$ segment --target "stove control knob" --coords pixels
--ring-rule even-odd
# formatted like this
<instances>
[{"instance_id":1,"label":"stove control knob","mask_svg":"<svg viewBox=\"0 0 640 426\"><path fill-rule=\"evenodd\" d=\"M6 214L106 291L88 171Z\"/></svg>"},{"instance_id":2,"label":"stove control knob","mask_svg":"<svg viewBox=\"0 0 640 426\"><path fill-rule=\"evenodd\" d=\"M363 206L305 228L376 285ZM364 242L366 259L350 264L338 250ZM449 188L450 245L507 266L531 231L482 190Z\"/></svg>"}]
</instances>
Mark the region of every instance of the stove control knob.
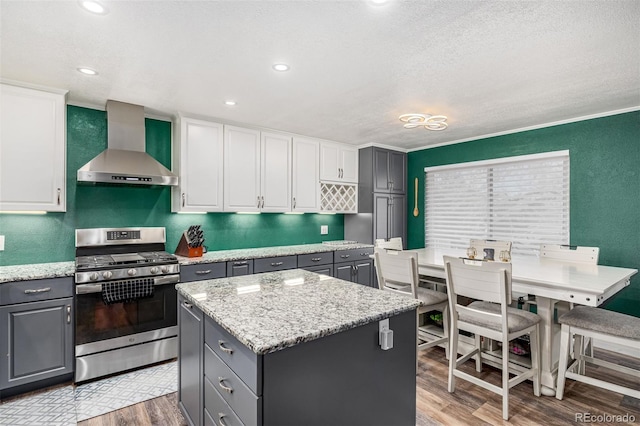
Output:
<instances>
[{"instance_id":1,"label":"stove control knob","mask_svg":"<svg viewBox=\"0 0 640 426\"><path fill-rule=\"evenodd\" d=\"M89 279L93 281L97 280L99 277L98 273L94 272L89 275Z\"/></svg>"},{"instance_id":2,"label":"stove control knob","mask_svg":"<svg viewBox=\"0 0 640 426\"><path fill-rule=\"evenodd\" d=\"M165 266L161 266L161 269L162 273L167 273L168 271L168 266L164 265Z\"/></svg>"},{"instance_id":3,"label":"stove control knob","mask_svg":"<svg viewBox=\"0 0 640 426\"><path fill-rule=\"evenodd\" d=\"M110 279L112 277L113 273L110 271L104 271L102 274L102 276L106 279Z\"/></svg>"},{"instance_id":4,"label":"stove control knob","mask_svg":"<svg viewBox=\"0 0 640 426\"><path fill-rule=\"evenodd\" d=\"M153 267L150 269L150 273L153 274L157 274L159 271L157 267Z\"/></svg>"},{"instance_id":5,"label":"stove control knob","mask_svg":"<svg viewBox=\"0 0 640 426\"><path fill-rule=\"evenodd\" d=\"M137 271L134 269L129 269L127 272L127 273L129 276L133 276L136 275Z\"/></svg>"}]
</instances>

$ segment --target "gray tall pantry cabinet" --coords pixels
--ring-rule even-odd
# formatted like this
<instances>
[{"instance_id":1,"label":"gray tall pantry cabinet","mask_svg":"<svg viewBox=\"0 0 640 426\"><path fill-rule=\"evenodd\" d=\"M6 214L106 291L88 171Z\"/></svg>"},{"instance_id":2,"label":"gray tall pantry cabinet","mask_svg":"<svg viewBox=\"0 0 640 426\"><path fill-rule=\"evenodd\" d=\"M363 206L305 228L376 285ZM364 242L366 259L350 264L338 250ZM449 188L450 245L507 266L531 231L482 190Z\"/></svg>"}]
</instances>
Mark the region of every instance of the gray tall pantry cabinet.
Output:
<instances>
[{"instance_id":1,"label":"gray tall pantry cabinet","mask_svg":"<svg viewBox=\"0 0 640 426\"><path fill-rule=\"evenodd\" d=\"M407 180L406 153L375 147L369 147L359 150L358 212L358 214L350 215L345 215L345 239L366 243L373 244L376 239L388 239L394 237L401 237L406 248Z\"/></svg>"}]
</instances>

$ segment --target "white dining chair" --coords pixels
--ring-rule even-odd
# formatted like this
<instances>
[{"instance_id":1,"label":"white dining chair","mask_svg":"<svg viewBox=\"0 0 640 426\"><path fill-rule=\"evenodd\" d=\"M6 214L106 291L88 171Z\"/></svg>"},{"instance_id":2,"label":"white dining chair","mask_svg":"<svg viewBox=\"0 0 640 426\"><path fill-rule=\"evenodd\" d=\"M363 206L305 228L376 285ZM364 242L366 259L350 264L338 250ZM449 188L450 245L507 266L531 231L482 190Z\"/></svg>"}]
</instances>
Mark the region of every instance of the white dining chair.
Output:
<instances>
[{"instance_id":1,"label":"white dining chair","mask_svg":"<svg viewBox=\"0 0 640 426\"><path fill-rule=\"evenodd\" d=\"M446 293L423 288L418 285L418 253L411 251L400 251L386 250L377 248L374 255L379 287L382 290L402 294L420 300L422 304L417 311L417 351L443 344L445 345L445 356L448 357L448 333L449 329L447 295ZM443 322L443 336L436 336L426 325L420 325L420 316L433 311L442 312Z\"/></svg>"},{"instance_id":2,"label":"white dining chair","mask_svg":"<svg viewBox=\"0 0 640 426\"><path fill-rule=\"evenodd\" d=\"M448 392L455 392L455 378L461 378L502 396L502 409L503 419L509 420L509 389L528 379L532 379L534 395L540 396L540 355L539 324L542 318L530 312L509 307L511 300L511 264L506 262L491 262L443 256L445 268L450 311L450 325L449 340L450 344L449 359ZM482 362L481 335L502 343L502 386L497 386L459 369L461 365L475 356L477 373L482 371ZM531 359L531 368L510 378L509 363L509 342L517 338L529 334ZM460 329L474 334L475 346L473 350L458 357L458 342ZM458 295L478 299L467 306L460 305L457 300Z\"/></svg>"},{"instance_id":3,"label":"white dining chair","mask_svg":"<svg viewBox=\"0 0 640 426\"><path fill-rule=\"evenodd\" d=\"M374 247L395 250L403 250L403 244L402 237L393 237L388 240L382 239L376 239L374 243Z\"/></svg>"}]
</instances>

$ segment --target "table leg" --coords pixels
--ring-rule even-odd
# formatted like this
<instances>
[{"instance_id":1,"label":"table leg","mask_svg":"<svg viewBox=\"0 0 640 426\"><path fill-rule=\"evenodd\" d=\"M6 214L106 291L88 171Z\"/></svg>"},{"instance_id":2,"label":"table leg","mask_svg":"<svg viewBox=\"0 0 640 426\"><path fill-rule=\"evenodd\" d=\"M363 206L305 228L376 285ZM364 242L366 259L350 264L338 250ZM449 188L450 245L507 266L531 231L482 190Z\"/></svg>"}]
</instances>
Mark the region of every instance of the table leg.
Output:
<instances>
[{"instance_id":1,"label":"table leg","mask_svg":"<svg viewBox=\"0 0 640 426\"><path fill-rule=\"evenodd\" d=\"M556 336L558 327L554 323L554 308L555 300L544 297L536 296L537 312L542 319L540 329L541 351L540 363L541 367L541 382L542 386L541 393L547 396L555 396L557 370L556 365L558 357L558 350L555 346Z\"/></svg>"}]
</instances>

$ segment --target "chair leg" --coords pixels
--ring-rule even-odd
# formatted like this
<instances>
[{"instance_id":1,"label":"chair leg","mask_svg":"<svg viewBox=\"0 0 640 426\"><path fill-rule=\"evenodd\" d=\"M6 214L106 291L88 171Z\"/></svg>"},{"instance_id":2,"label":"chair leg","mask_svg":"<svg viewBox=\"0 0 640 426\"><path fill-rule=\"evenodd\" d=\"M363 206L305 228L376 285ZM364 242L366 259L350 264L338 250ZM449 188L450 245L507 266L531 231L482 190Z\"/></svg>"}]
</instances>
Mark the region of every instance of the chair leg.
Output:
<instances>
[{"instance_id":1,"label":"chair leg","mask_svg":"<svg viewBox=\"0 0 640 426\"><path fill-rule=\"evenodd\" d=\"M476 367L476 371L478 372L482 372L482 358L481 337L480 335L476 333L475 336L475 347L477 351L477 354L475 355Z\"/></svg>"},{"instance_id":2,"label":"chair leg","mask_svg":"<svg viewBox=\"0 0 640 426\"><path fill-rule=\"evenodd\" d=\"M534 395L539 397L541 393L541 376L540 359L541 355L540 352L541 348L540 343L540 335L539 324L537 324L534 330L530 334L530 341L531 357L532 367L535 371L532 381L533 381Z\"/></svg>"},{"instance_id":3,"label":"chair leg","mask_svg":"<svg viewBox=\"0 0 640 426\"><path fill-rule=\"evenodd\" d=\"M556 390L556 397L558 400L562 400L564 391L566 376L566 371L569 358L571 332L570 327L566 325L562 325L561 331L560 346L557 383Z\"/></svg>"},{"instance_id":4,"label":"chair leg","mask_svg":"<svg viewBox=\"0 0 640 426\"><path fill-rule=\"evenodd\" d=\"M449 337L450 330L449 329L449 323L448 314L449 316L448 310L448 306L445 306L445 307L442 312L443 322L443 329L444 337L447 338ZM446 359L450 359L450 355L449 344L448 340L445 343L445 355Z\"/></svg>"},{"instance_id":5,"label":"chair leg","mask_svg":"<svg viewBox=\"0 0 640 426\"><path fill-rule=\"evenodd\" d=\"M578 360L578 364L577 371L580 374L584 374L585 366L584 357L583 359L584 353L584 341L583 336L578 334L574 334L573 349L573 358Z\"/></svg>"},{"instance_id":6,"label":"chair leg","mask_svg":"<svg viewBox=\"0 0 640 426\"><path fill-rule=\"evenodd\" d=\"M502 342L502 405L503 419L508 421L509 413L509 342L505 337Z\"/></svg>"},{"instance_id":7,"label":"chair leg","mask_svg":"<svg viewBox=\"0 0 640 426\"><path fill-rule=\"evenodd\" d=\"M453 393L455 389L455 381L454 370L456 367L458 355L458 337L459 339L458 331L456 327L452 326L450 335L449 336L449 344L450 348L449 355L449 363L448 386L448 392Z\"/></svg>"}]
</instances>

